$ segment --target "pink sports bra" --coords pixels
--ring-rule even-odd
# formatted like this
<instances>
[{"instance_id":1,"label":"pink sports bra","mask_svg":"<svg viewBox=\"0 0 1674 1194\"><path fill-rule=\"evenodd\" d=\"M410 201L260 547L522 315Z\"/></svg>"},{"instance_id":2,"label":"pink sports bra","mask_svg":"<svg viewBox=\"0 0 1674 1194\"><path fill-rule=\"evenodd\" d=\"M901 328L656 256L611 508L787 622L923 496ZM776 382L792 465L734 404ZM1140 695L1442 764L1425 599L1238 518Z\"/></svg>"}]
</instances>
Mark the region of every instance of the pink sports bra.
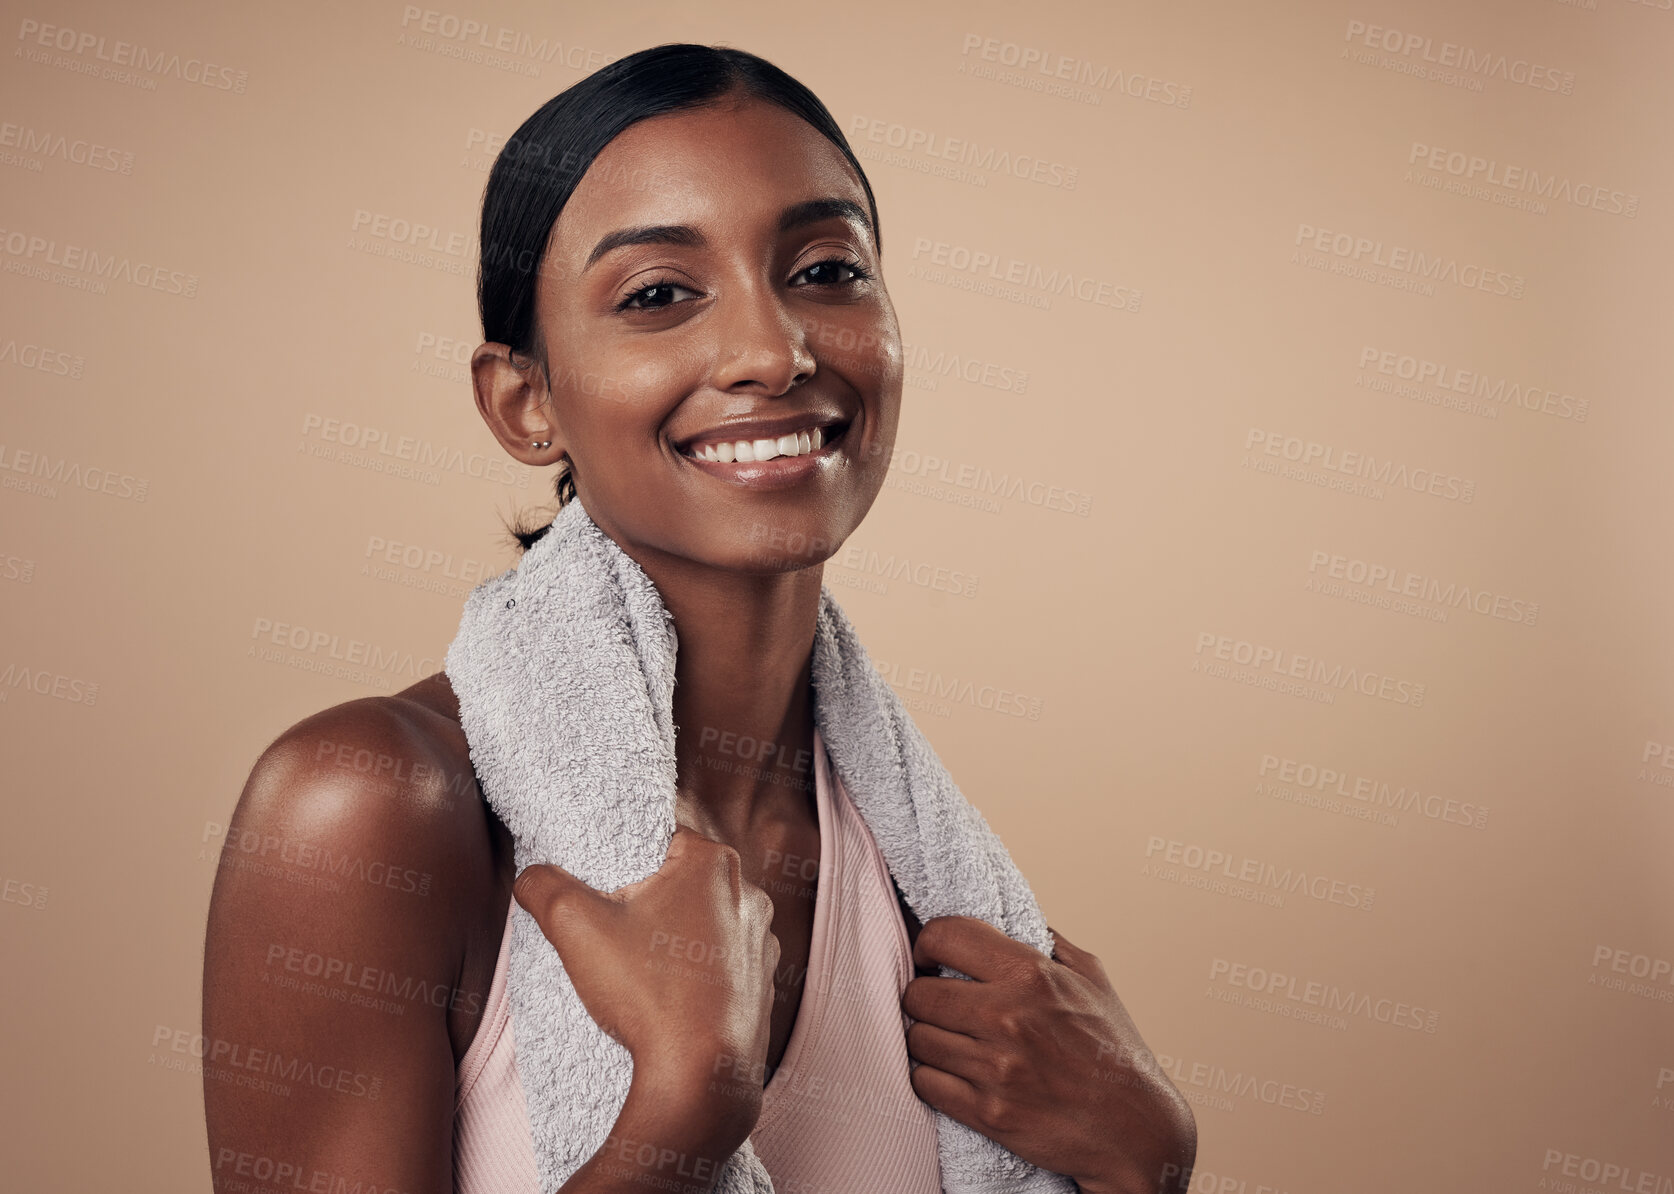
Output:
<instances>
[{"instance_id":1,"label":"pink sports bra","mask_svg":"<svg viewBox=\"0 0 1674 1194\"><path fill-rule=\"evenodd\" d=\"M821 840L818 884L809 962L800 1007L782 1059L764 1091L762 1113L750 1139L780 1194L941 1194L934 1112L911 1089L900 995L913 975L909 940L886 865L871 833L841 787L816 729L814 738L815 786ZM455 1194L538 1194L539 1188L523 1092L517 1071L505 979L511 933L509 916L482 1024L458 1068L453 1153Z\"/></svg>"}]
</instances>

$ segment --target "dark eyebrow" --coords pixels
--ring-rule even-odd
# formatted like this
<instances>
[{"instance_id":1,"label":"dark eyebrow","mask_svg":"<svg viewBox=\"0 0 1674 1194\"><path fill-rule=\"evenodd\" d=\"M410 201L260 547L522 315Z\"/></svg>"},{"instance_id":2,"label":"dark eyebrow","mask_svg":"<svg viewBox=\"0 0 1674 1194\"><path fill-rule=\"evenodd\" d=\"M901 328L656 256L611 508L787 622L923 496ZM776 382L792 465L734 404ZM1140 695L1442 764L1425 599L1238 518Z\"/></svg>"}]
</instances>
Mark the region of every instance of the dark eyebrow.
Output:
<instances>
[{"instance_id":1,"label":"dark eyebrow","mask_svg":"<svg viewBox=\"0 0 1674 1194\"><path fill-rule=\"evenodd\" d=\"M701 248L708 242L696 229L686 225L656 225L617 230L606 235L596 244L583 268L583 274L603 256L617 248L642 244L674 244Z\"/></svg>"},{"instance_id":2,"label":"dark eyebrow","mask_svg":"<svg viewBox=\"0 0 1674 1194\"><path fill-rule=\"evenodd\" d=\"M781 233L809 224L829 219L840 219L853 222L865 229L870 230L870 220L866 211L850 200L839 198L822 198L802 202L789 207L782 213L778 228Z\"/></svg>"},{"instance_id":3,"label":"dark eyebrow","mask_svg":"<svg viewBox=\"0 0 1674 1194\"><path fill-rule=\"evenodd\" d=\"M701 248L708 243L700 231L688 225L652 225L616 230L602 237L592 250L583 268L583 274L603 256L618 248L643 244L670 244ZM782 212L778 225L780 233L828 219L841 219L854 222L864 229L870 229L870 219L865 210L851 200L839 198L822 198L794 204Z\"/></svg>"}]
</instances>

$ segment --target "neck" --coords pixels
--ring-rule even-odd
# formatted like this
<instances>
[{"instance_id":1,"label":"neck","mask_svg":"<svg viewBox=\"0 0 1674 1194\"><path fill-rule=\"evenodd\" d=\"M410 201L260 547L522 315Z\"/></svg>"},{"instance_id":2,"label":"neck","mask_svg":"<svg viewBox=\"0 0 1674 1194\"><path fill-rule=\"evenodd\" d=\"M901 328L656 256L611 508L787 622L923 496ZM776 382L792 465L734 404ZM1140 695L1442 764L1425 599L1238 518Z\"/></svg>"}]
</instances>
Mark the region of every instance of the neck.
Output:
<instances>
[{"instance_id":1,"label":"neck","mask_svg":"<svg viewBox=\"0 0 1674 1194\"><path fill-rule=\"evenodd\" d=\"M672 714L676 727L677 789L703 827L715 831L722 840L741 841L758 822L804 802L811 806L813 787L811 658L824 566L783 573L747 574L699 567L687 561L660 557L640 562L671 612L679 640Z\"/></svg>"}]
</instances>

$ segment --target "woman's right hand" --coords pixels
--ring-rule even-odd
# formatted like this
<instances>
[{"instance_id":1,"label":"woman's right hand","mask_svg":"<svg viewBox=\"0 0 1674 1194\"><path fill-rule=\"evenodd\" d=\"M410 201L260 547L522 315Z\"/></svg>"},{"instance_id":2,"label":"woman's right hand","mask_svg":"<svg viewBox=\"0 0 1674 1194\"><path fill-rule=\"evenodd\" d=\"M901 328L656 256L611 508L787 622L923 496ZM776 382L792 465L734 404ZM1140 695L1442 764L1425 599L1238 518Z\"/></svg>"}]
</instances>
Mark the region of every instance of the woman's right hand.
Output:
<instances>
[{"instance_id":1,"label":"woman's right hand","mask_svg":"<svg viewBox=\"0 0 1674 1194\"><path fill-rule=\"evenodd\" d=\"M690 1102L682 1110L718 1133L745 1138L759 1115L780 945L770 929L774 908L768 893L743 878L738 851L679 824L661 868L651 876L607 894L594 889L554 864L532 864L518 876L512 892L555 948L586 1010L605 1032L629 1050L634 1062L634 1083Z\"/></svg>"}]
</instances>

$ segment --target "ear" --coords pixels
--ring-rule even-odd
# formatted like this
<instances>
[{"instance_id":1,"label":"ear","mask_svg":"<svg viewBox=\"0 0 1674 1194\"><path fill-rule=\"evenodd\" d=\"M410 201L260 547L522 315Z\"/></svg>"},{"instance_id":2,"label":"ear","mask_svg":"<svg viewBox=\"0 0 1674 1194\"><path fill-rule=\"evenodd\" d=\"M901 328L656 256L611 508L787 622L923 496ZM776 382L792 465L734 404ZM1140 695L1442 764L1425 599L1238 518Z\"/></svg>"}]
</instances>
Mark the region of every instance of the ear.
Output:
<instances>
[{"instance_id":1,"label":"ear","mask_svg":"<svg viewBox=\"0 0 1674 1194\"><path fill-rule=\"evenodd\" d=\"M500 343L487 342L477 347L470 362L476 407L497 440L512 457L535 468L551 465L565 454L566 448L553 416L545 372L536 361Z\"/></svg>"}]
</instances>

